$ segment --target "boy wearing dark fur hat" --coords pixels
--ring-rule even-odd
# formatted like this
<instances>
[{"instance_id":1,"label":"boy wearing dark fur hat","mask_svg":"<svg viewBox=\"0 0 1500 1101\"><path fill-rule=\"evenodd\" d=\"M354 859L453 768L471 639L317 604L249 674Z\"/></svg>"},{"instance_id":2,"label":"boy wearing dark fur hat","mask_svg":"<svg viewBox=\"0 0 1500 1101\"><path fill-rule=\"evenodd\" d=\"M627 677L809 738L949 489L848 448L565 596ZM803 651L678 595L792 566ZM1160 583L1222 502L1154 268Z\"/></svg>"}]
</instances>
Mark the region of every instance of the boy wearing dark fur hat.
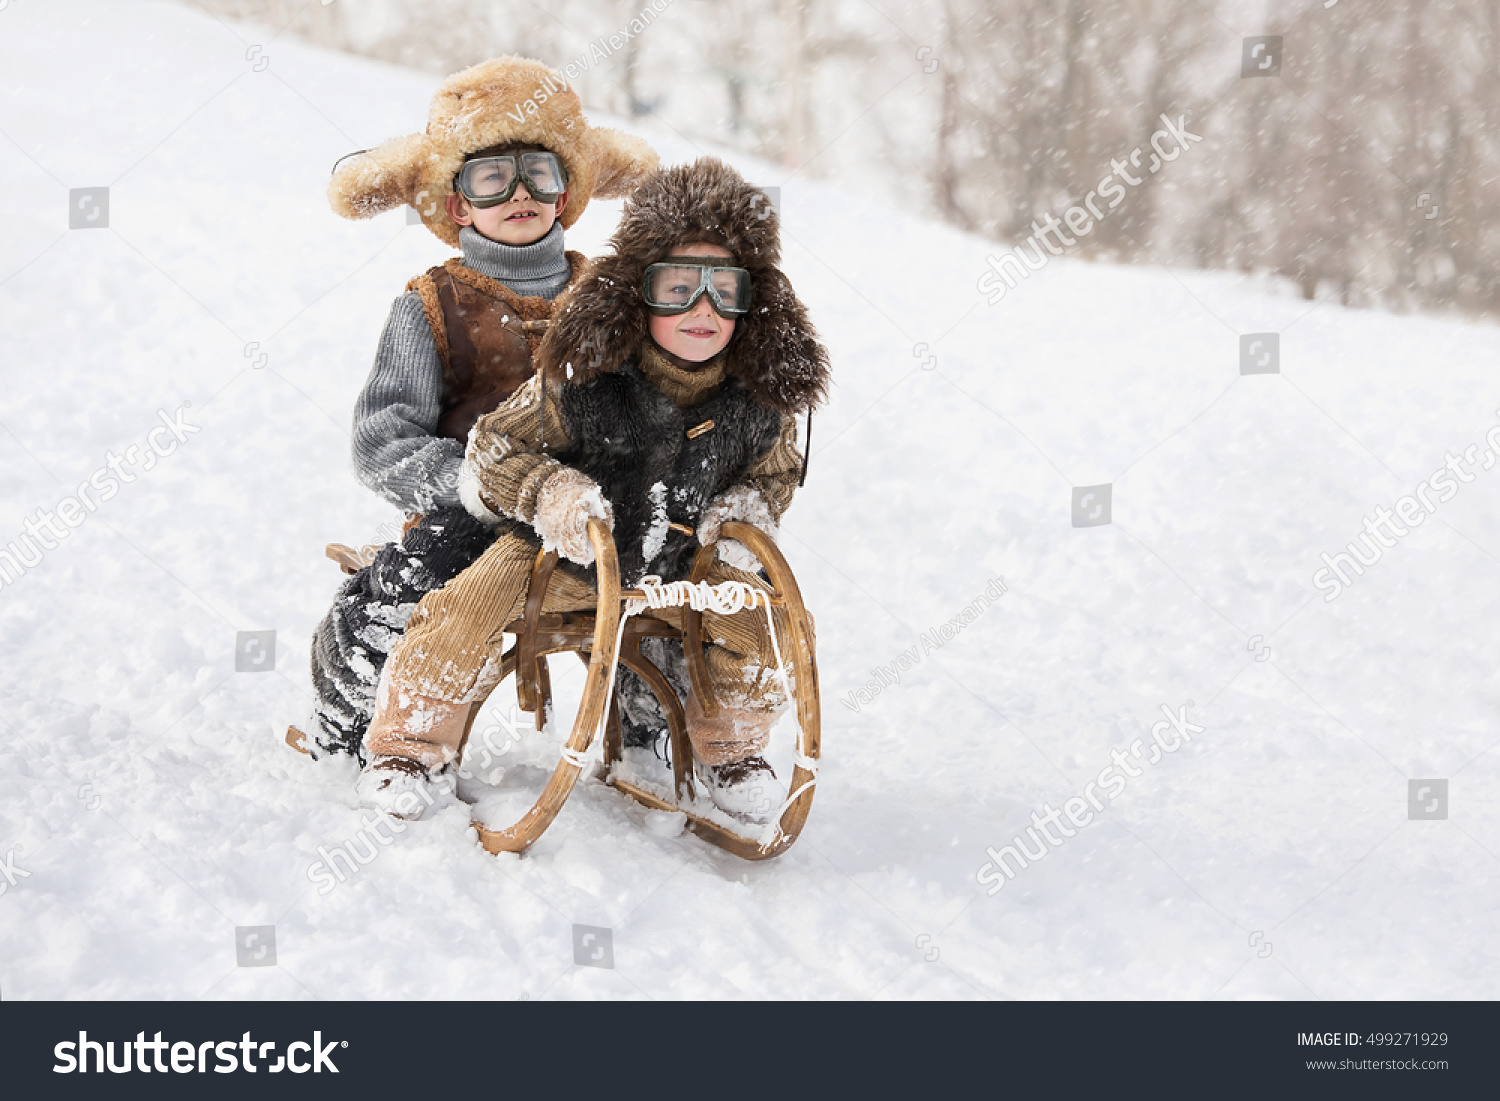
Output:
<instances>
[{"instance_id":1,"label":"boy wearing dark fur hat","mask_svg":"<svg viewBox=\"0 0 1500 1101\"><path fill-rule=\"evenodd\" d=\"M797 444L797 415L822 399L827 383L827 354L780 270L778 221L761 193L725 164L707 157L692 165L658 171L628 201L609 256L597 261L565 297L539 353L540 373L497 410L479 420L470 436L460 492L471 513L496 525L501 534L479 559L444 589L423 599L381 680L359 791L368 804L394 813L454 760L472 709L480 705L499 678L504 627L521 614L537 548L555 549L565 561L548 592L544 611L593 610L587 523L594 516L611 525L626 586L651 573L669 582L687 577L697 545L716 542L724 520L746 520L773 535L804 466ZM708 719L686 688L689 732L702 778L719 808L753 820L774 810L774 775L761 754L785 700L762 617L705 615L706 663L720 713ZM738 543L722 542L710 583L733 579L764 587L754 557ZM624 694L626 726L651 719ZM677 609L652 613L677 622Z\"/></svg>"},{"instance_id":2,"label":"boy wearing dark fur hat","mask_svg":"<svg viewBox=\"0 0 1500 1101\"><path fill-rule=\"evenodd\" d=\"M457 576L493 542L495 532L463 509L457 491L465 441L475 421L508 398L533 375L533 356L558 296L583 269L584 257L564 250L563 228L574 223L592 196L622 197L657 164L655 154L639 139L586 125L577 96L541 63L514 57L488 61L447 79L435 95L425 132L394 140L341 163L329 187L330 204L342 217L366 218L405 203L418 210L430 231L463 254L413 279L392 307L369 378L355 406L353 460L360 480L409 516L402 540L382 548L345 583L314 637L311 668L318 699L308 740L293 728L288 737L313 753L360 753L381 667L419 599ZM537 97L537 88L547 88L540 110L520 112L516 105Z\"/></svg>"}]
</instances>

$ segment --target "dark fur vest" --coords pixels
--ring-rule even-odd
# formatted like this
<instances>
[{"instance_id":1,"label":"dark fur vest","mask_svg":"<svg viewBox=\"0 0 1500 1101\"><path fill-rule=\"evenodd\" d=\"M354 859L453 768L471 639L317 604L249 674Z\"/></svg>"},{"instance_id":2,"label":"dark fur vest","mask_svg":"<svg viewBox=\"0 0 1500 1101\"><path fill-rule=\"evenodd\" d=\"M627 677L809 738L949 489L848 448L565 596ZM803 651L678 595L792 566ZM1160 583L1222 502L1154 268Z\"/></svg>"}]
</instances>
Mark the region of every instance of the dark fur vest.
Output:
<instances>
[{"instance_id":1,"label":"dark fur vest","mask_svg":"<svg viewBox=\"0 0 1500 1101\"><path fill-rule=\"evenodd\" d=\"M622 583L631 586L645 574L657 574L667 581L686 579L698 546L697 537L668 527L674 522L694 531L709 501L743 479L751 466L773 448L781 428L781 415L752 398L739 380L729 379L704 401L682 408L645 379L633 358L620 369L562 389L559 408L574 446L556 458L595 480L612 507ZM694 431L711 422L707 431Z\"/></svg>"}]
</instances>

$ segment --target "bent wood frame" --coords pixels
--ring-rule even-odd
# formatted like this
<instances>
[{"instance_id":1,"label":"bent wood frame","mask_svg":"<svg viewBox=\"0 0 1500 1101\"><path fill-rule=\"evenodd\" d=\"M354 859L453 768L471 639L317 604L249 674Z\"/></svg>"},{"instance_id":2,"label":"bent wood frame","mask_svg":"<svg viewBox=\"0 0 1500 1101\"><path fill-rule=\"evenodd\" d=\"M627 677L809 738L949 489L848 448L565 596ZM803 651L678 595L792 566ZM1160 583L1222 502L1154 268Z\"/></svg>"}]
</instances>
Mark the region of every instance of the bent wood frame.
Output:
<instances>
[{"instance_id":1,"label":"bent wood frame","mask_svg":"<svg viewBox=\"0 0 1500 1101\"><path fill-rule=\"evenodd\" d=\"M639 652L641 641L648 637L683 638L691 688L706 714L717 712L703 656L702 614L684 607L684 629L648 616L631 616L621 639L618 663L640 675L662 704L671 740L674 802L610 775L607 782L650 808L686 814L689 829L703 839L744 859L761 860L780 855L796 841L810 813L815 776L802 762L814 763L820 758L820 702L812 625L790 567L769 537L751 525L730 521L723 525L721 538L742 541L762 564L770 582L773 607L782 609L788 628L783 661L791 662L799 732L797 761L789 790L793 793L765 842L743 836L680 805L693 796L691 745L682 704L662 672ZM501 677L516 673L519 706L534 713L540 731L552 700L545 658L552 653L575 652L588 664L582 701L565 747L580 758L589 748L604 712L623 601L641 596L639 590L621 590L617 557L609 529L599 520L590 520L588 534L595 553L598 598L595 614L542 613L546 590L558 560L555 553L540 553L534 566L523 619L504 628L518 640L504 658ZM561 809L583 769L565 753L536 804L514 825L497 831L475 823L481 846L491 853L524 851L542 835ZM603 759L610 770L621 758L618 706L611 705L607 719ZM690 573L693 582L705 580L716 554L714 546L700 547ZM740 614L762 614L758 608ZM480 709L471 710L470 723Z\"/></svg>"}]
</instances>

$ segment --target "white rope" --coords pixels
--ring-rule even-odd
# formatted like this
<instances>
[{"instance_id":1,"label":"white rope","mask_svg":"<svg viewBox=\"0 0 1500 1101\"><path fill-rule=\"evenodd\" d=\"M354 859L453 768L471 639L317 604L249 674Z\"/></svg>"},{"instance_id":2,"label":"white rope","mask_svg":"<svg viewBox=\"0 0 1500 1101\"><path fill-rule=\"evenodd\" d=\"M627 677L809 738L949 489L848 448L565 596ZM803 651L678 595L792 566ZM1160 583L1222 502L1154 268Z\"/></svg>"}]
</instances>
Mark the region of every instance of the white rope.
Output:
<instances>
[{"instance_id":1,"label":"white rope","mask_svg":"<svg viewBox=\"0 0 1500 1101\"><path fill-rule=\"evenodd\" d=\"M809 779L794 791L791 792L769 821L774 823L774 832L768 841L764 842L763 848L768 848L776 843L784 834L780 827L781 820L786 811L807 791L816 785L819 760L805 756L801 751L799 735L799 744L794 754L794 765L803 769L810 774Z\"/></svg>"},{"instance_id":2,"label":"white rope","mask_svg":"<svg viewBox=\"0 0 1500 1101\"><path fill-rule=\"evenodd\" d=\"M627 600L620 616L608 674L606 695L595 737L602 736L610 714L621 646L628 619L645 611L686 605L699 612L709 611L727 617L746 609L760 607L764 612L776 667L788 703L795 706L795 695L783 660L769 592L745 582L728 580L715 585L703 582L680 581L665 583L656 575L647 575L637 584L644 597ZM802 794L815 785L818 761L801 753L802 732L799 721L799 735L794 757L795 764L809 773L811 778L788 797L775 814L778 835L781 816ZM565 745L560 756L582 770L589 758Z\"/></svg>"},{"instance_id":3,"label":"white rope","mask_svg":"<svg viewBox=\"0 0 1500 1101\"><path fill-rule=\"evenodd\" d=\"M645 598L644 604L654 609L686 604L698 612L708 611L727 616L758 606L764 611L777 671L788 703L795 703L795 697L782 656L778 634L775 626L771 594L746 582L727 580L715 585L704 582L679 581L664 584L657 575L646 575L638 585ZM627 615L636 613L628 608ZM630 601L633 606L641 601Z\"/></svg>"},{"instance_id":4,"label":"white rope","mask_svg":"<svg viewBox=\"0 0 1500 1101\"><path fill-rule=\"evenodd\" d=\"M644 608L644 603L637 600L630 600L619 618L617 632L607 677L606 696L598 724L590 738L591 746L595 737L602 737L609 719L620 652L623 636L629 616ZM590 759L586 754L574 750L565 744L560 754L561 758L573 764L582 771Z\"/></svg>"},{"instance_id":5,"label":"white rope","mask_svg":"<svg viewBox=\"0 0 1500 1101\"><path fill-rule=\"evenodd\" d=\"M562 759L572 764L581 771L587 768L590 762L590 758L587 753L576 751L565 744L560 753Z\"/></svg>"}]
</instances>

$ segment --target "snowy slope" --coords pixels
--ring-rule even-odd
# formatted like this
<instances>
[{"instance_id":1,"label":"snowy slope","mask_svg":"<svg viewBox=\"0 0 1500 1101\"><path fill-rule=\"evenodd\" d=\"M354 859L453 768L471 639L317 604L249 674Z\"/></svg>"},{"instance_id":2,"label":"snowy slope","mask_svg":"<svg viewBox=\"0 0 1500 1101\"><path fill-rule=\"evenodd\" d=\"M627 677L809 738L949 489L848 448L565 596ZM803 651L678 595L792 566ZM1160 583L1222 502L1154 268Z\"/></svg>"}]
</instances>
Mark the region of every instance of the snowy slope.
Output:
<instances>
[{"instance_id":1,"label":"snowy slope","mask_svg":"<svg viewBox=\"0 0 1500 1101\"><path fill-rule=\"evenodd\" d=\"M523 859L482 854L456 804L387 843L370 837L351 796L351 768L296 757L279 734L307 712L306 641L340 578L322 544L367 541L394 517L348 473L347 421L391 297L446 250L397 212L356 226L329 214L321 192L336 157L421 126L435 79L304 47L163 2L16 2L0 15L0 471L0 547L174 414L199 430L106 501L21 578L0 586L0 859L0 987L8 998L1178 997L1500 997L1494 914L1500 909L1496 625L1500 620L1500 471L1479 472L1331 603L1312 584L1320 560L1500 422L1500 331L1492 325L1346 311L1235 276L1052 262L991 308L974 289L992 245L739 157L748 176L782 186L789 273L833 351L838 391L816 423L811 475L786 524L784 546L818 619L826 759L804 839L769 866L739 863L596 783L579 789L550 833ZM1203 729L1131 779L1099 815L991 895L976 876L1043 808L1086 796L1115 751L1150 737L1165 708ZM1238 333L1281 332L1281 374L1240 376ZM109 185L109 228L66 231L70 189ZM275 672L235 672L236 632L276 630ZM276 967L237 967L236 927L275 925ZM1072 487L1113 485L1111 525L1072 527ZM574 924L611 929L614 968L574 966ZM376 858L323 893L313 865L349 842ZM1409 819L1412 779L1448 781L1447 819ZM597 203L569 240L597 252L619 207ZM646 129L668 161L696 155L688 135ZM521 778L556 751L530 742L504 762ZM998 576L1007 590L988 608L974 602Z\"/></svg>"}]
</instances>

